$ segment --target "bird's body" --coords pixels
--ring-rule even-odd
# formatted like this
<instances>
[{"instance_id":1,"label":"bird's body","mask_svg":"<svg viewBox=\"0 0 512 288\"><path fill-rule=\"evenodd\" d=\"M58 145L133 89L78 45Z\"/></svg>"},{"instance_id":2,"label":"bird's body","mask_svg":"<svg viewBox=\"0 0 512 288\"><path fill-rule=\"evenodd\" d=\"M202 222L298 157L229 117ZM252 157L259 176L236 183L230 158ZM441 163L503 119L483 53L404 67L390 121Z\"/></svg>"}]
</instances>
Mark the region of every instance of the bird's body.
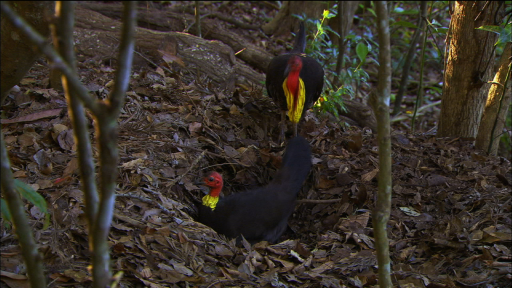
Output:
<instances>
[{"instance_id":1,"label":"bird's body","mask_svg":"<svg viewBox=\"0 0 512 288\"><path fill-rule=\"evenodd\" d=\"M303 137L295 137L289 141L283 159L282 165L271 182L266 186L245 192L232 194L219 200L218 195L222 186L222 177L215 171L205 178L205 184L211 188L210 194L203 198L203 204L199 206L199 222L209 226L219 233L223 234L230 238L234 238L243 235L248 241L252 243L264 240L274 243L278 240L287 227L287 220L294 210L296 197L311 168L311 149L309 144ZM218 201L215 205L210 203Z\"/></svg>"},{"instance_id":2,"label":"bird's body","mask_svg":"<svg viewBox=\"0 0 512 288\"><path fill-rule=\"evenodd\" d=\"M304 114L319 98L323 88L324 76L324 71L320 64L314 59L305 55L306 36L305 35L304 23L301 24L293 50L289 53L277 56L272 59L268 67L266 77L266 86L268 94L279 106L282 112L281 127L281 132L280 139L284 136L284 119L287 110L290 121L294 124L294 136L297 136L297 125Z\"/></svg>"}]
</instances>

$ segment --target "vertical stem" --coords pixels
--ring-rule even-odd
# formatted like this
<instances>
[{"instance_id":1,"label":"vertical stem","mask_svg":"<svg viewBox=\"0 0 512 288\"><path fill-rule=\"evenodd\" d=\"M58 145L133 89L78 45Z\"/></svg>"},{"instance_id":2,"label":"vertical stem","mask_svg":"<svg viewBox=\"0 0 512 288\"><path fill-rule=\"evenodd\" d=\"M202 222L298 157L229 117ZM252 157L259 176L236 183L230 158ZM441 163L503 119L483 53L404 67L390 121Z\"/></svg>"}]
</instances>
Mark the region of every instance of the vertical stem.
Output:
<instances>
[{"instance_id":1,"label":"vertical stem","mask_svg":"<svg viewBox=\"0 0 512 288\"><path fill-rule=\"evenodd\" d=\"M87 121L83 104L76 96L76 91L70 84L66 76L62 74L62 82L68 106L68 112L72 121L73 131L77 147L77 157L80 169L80 177L84 194L85 206L85 213L89 228L91 228L95 220L98 208L98 203L99 199L97 190L94 160L91 143L89 137ZM72 1L58 1L56 4L56 25L52 25L53 42L56 48L65 61L77 76L76 61L74 53L73 31L74 25L74 14L76 3ZM89 248L92 253L93 248L92 246L94 233L89 232Z\"/></svg>"},{"instance_id":2,"label":"vertical stem","mask_svg":"<svg viewBox=\"0 0 512 288\"><path fill-rule=\"evenodd\" d=\"M390 122L389 108L391 84L391 55L390 46L389 17L386 5L386 1L376 1L375 4L377 16L377 21L379 45L379 59L378 94L376 113L378 125L377 132L377 138L379 145L379 164L377 205L373 214L374 235L377 249L378 269L379 280L378 283L380 287L393 287L390 274L391 268L389 254L389 245L387 233L387 224L389 220L391 207L391 155Z\"/></svg>"},{"instance_id":3,"label":"vertical stem","mask_svg":"<svg viewBox=\"0 0 512 288\"><path fill-rule=\"evenodd\" d=\"M97 134L100 156L100 203L96 219L91 233L95 233L93 245L94 249L93 254L93 287L101 288L108 287L111 281L112 275L110 264L110 249L108 243L108 236L113 216L115 200L115 189L118 172L117 167L119 158L118 147L118 126L117 119L122 108L125 102L125 96L128 88L132 65L135 42L136 12L136 2L128 1L124 3L122 35L114 88L107 101L103 102L100 106L101 112L96 115Z\"/></svg>"},{"instance_id":4,"label":"vertical stem","mask_svg":"<svg viewBox=\"0 0 512 288\"><path fill-rule=\"evenodd\" d=\"M414 134L415 130L415 122L417 114L418 108L422 104L423 90L423 84L424 62L425 62L424 58L427 42L428 33L427 35L427 33L428 25L425 25L424 38L422 44L421 54L420 61L420 74L418 91L415 104L415 107L412 119L412 131ZM426 21L426 18L421 20Z\"/></svg>"},{"instance_id":5,"label":"vertical stem","mask_svg":"<svg viewBox=\"0 0 512 288\"><path fill-rule=\"evenodd\" d=\"M503 89L501 94L494 124L491 131L489 145L487 151L488 154L492 154L492 149L495 138L495 131L498 124L498 120L500 119L500 113L505 96L505 92L507 89L507 84L510 77L512 65L512 63L509 63L508 68L508 69L505 80L503 85ZM499 133L496 137L497 138L502 134L500 134ZM510 44L506 46L506 47L510 48Z\"/></svg>"},{"instance_id":6,"label":"vertical stem","mask_svg":"<svg viewBox=\"0 0 512 288\"><path fill-rule=\"evenodd\" d=\"M201 31L201 25L200 8L200 1L196 1L195 4L195 18L197 27L198 35L199 38L202 38Z\"/></svg>"},{"instance_id":7,"label":"vertical stem","mask_svg":"<svg viewBox=\"0 0 512 288\"><path fill-rule=\"evenodd\" d=\"M394 115L400 113L402 100L407 86L410 68L413 60L416 53L416 45L421 35L424 21L426 14L427 2L423 1L420 5L420 14L417 25L418 27L414 33L410 45L402 71L402 78L401 78L399 90L396 96L393 112Z\"/></svg>"},{"instance_id":8,"label":"vertical stem","mask_svg":"<svg viewBox=\"0 0 512 288\"><path fill-rule=\"evenodd\" d=\"M22 253L23 259L26 265L30 286L37 288L46 288L46 281L42 261L43 259L41 255L38 251L38 246L34 239L34 237L25 212L24 205L18 193L15 189L14 183L7 151L2 133L0 133L0 152L1 160L0 164L1 172L1 190L9 209L18 238Z\"/></svg>"}]
</instances>

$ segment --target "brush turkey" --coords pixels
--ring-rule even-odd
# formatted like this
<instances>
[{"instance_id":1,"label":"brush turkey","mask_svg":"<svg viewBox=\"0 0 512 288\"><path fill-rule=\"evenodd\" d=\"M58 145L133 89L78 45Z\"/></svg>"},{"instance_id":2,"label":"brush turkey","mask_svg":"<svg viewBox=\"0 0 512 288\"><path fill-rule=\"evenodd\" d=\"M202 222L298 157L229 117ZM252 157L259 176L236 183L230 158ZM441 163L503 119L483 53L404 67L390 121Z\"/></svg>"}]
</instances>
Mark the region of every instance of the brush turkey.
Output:
<instances>
[{"instance_id":1,"label":"brush turkey","mask_svg":"<svg viewBox=\"0 0 512 288\"><path fill-rule=\"evenodd\" d=\"M306 38L304 22L301 22L299 31L295 42L294 47L290 53L277 56L272 59L268 67L266 77L266 86L268 94L281 109L280 135L279 139L280 143L284 138L285 122L286 112L288 112L288 118L294 125L294 136L297 136L297 127L298 123L304 114L318 99L323 89L324 77L324 72L322 66L315 59L305 56Z\"/></svg>"},{"instance_id":2,"label":"brush turkey","mask_svg":"<svg viewBox=\"0 0 512 288\"><path fill-rule=\"evenodd\" d=\"M283 157L282 165L271 182L267 186L244 192L232 194L220 199L220 193L223 186L222 176L216 172L212 172L204 179L205 185L211 188L209 194L203 197L203 202L199 207L199 222L209 226L218 232L230 238L234 238L243 235L251 244L264 240L274 243L279 240L286 228L288 219L294 210L296 197L311 169L311 149L307 140L302 137L295 137L289 141Z\"/></svg>"}]
</instances>

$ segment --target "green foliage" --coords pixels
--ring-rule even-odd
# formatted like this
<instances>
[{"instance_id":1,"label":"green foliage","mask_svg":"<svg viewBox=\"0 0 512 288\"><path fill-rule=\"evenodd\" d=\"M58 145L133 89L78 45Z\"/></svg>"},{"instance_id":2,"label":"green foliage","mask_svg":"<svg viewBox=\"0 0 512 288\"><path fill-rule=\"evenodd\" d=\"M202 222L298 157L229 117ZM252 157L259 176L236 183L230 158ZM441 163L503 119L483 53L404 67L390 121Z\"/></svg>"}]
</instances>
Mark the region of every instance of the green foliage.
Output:
<instances>
[{"instance_id":1,"label":"green foliage","mask_svg":"<svg viewBox=\"0 0 512 288\"><path fill-rule=\"evenodd\" d=\"M370 50L371 52L371 45L370 45L367 43L363 42L359 42L356 46L356 53L361 62L360 63L357 67L356 70L360 68L364 63L365 65L366 58L369 52Z\"/></svg>"},{"instance_id":2,"label":"green foliage","mask_svg":"<svg viewBox=\"0 0 512 288\"><path fill-rule=\"evenodd\" d=\"M45 222L43 228L44 229L48 228L50 221L49 214L47 208L47 204L44 198L39 194L31 187L25 183L15 178L14 183L16 191L24 198L37 207L41 212L45 214ZM12 216L5 200L1 198L1 212L3 219L9 222L12 222Z\"/></svg>"},{"instance_id":3,"label":"green foliage","mask_svg":"<svg viewBox=\"0 0 512 288\"><path fill-rule=\"evenodd\" d=\"M496 46L502 51L507 42L511 42L512 36L512 24L510 21L504 20L504 24L503 22L502 25L486 25L476 28L477 29L495 33L499 35L499 37L495 45Z\"/></svg>"},{"instance_id":4,"label":"green foliage","mask_svg":"<svg viewBox=\"0 0 512 288\"><path fill-rule=\"evenodd\" d=\"M418 27L417 25L408 21L399 21L391 23L391 26L400 26L404 27L417 29Z\"/></svg>"},{"instance_id":5,"label":"green foliage","mask_svg":"<svg viewBox=\"0 0 512 288\"><path fill-rule=\"evenodd\" d=\"M342 96L345 95L352 98L356 95L352 85L355 84L359 85L368 80L369 76L361 67L364 65L368 55L372 50L374 44L371 40L352 34L348 35L345 39L348 47L356 46L355 49L357 58L347 55L343 55L342 68L341 74L336 73L336 66L339 55L339 47L330 38L330 34L339 37L338 33L333 30L327 25L325 20L335 17L337 14L337 6L335 5L331 8L324 11L322 19L307 19L305 15L293 15L309 25L316 27L316 32L312 40L307 43L306 54L318 60L324 69L325 75L325 79L324 92L314 107L323 112L329 112L339 117L339 108L345 109Z\"/></svg>"},{"instance_id":6,"label":"green foliage","mask_svg":"<svg viewBox=\"0 0 512 288\"><path fill-rule=\"evenodd\" d=\"M393 74L399 74L405 60L412 38L413 34L417 28L417 22L420 15L419 4L415 2L397 1L393 3L394 7L390 15L391 40L393 45L392 54L392 59L400 59L397 61L392 60L393 70ZM443 49L438 46L438 43L442 43L446 37L448 29L445 24L438 22L436 18L441 19L445 22L449 19L448 10L448 1L439 1L429 4L428 10L430 12L426 19L428 27L427 47L431 46L436 49L427 49L425 52L425 62L431 63L436 62L442 65L444 59L443 54ZM413 71L419 71L419 61L413 61Z\"/></svg>"}]
</instances>

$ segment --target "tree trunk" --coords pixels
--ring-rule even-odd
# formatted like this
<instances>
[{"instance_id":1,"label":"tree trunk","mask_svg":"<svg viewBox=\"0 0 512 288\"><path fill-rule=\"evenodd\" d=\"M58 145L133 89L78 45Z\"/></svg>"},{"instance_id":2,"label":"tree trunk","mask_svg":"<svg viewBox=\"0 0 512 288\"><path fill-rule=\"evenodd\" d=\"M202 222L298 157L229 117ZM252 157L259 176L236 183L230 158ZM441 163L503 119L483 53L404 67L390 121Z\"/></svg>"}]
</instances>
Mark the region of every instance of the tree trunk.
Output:
<instances>
[{"instance_id":1,"label":"tree trunk","mask_svg":"<svg viewBox=\"0 0 512 288\"><path fill-rule=\"evenodd\" d=\"M262 29L265 34L270 35L279 36L288 34L292 31L296 31L297 29L299 20L292 15L295 14L300 15L305 14L309 18L321 19L323 10L328 8L325 3L318 1L284 1L283 5L276 16L268 23L262 26Z\"/></svg>"},{"instance_id":2,"label":"tree trunk","mask_svg":"<svg viewBox=\"0 0 512 288\"><path fill-rule=\"evenodd\" d=\"M0 90L1 97L0 104L7 96L7 92L22 79L32 66L36 59L41 55L34 47L28 39L20 30L16 28L5 17L1 17L1 62L0 77L2 80ZM12 9L25 19L38 32L45 37L49 36L50 30L48 25L50 18L54 12L55 4L53 1L20 1L11 4Z\"/></svg>"},{"instance_id":3,"label":"tree trunk","mask_svg":"<svg viewBox=\"0 0 512 288\"><path fill-rule=\"evenodd\" d=\"M449 40L450 49L445 68L443 94L441 106L441 113L439 122L438 137L476 137L484 105L490 85L485 85L491 76L493 64L494 52L493 47L497 34L475 29L483 25L495 25L494 20L500 7L504 7L498 2L461 1L455 3L455 8L450 25L451 38Z\"/></svg>"},{"instance_id":4,"label":"tree trunk","mask_svg":"<svg viewBox=\"0 0 512 288\"><path fill-rule=\"evenodd\" d=\"M489 91L487 101L480 125L475 145L479 149L489 152L489 154L496 155L498 148L500 135L502 134L506 119L507 112L511 101L510 85L508 88L508 92L504 94L505 80L510 71L511 59L511 44L509 41L506 45L501 58L499 67ZM500 98L503 94L503 99Z\"/></svg>"},{"instance_id":5,"label":"tree trunk","mask_svg":"<svg viewBox=\"0 0 512 288\"><path fill-rule=\"evenodd\" d=\"M352 27L355 12L359 5L359 1L338 1L338 15L334 18L329 20L329 25L339 34L338 41L339 52L336 65L336 72L339 76L344 68L343 64L343 60L347 42L345 39ZM340 83L339 77L335 77L333 81L333 85L337 87Z\"/></svg>"}]
</instances>

